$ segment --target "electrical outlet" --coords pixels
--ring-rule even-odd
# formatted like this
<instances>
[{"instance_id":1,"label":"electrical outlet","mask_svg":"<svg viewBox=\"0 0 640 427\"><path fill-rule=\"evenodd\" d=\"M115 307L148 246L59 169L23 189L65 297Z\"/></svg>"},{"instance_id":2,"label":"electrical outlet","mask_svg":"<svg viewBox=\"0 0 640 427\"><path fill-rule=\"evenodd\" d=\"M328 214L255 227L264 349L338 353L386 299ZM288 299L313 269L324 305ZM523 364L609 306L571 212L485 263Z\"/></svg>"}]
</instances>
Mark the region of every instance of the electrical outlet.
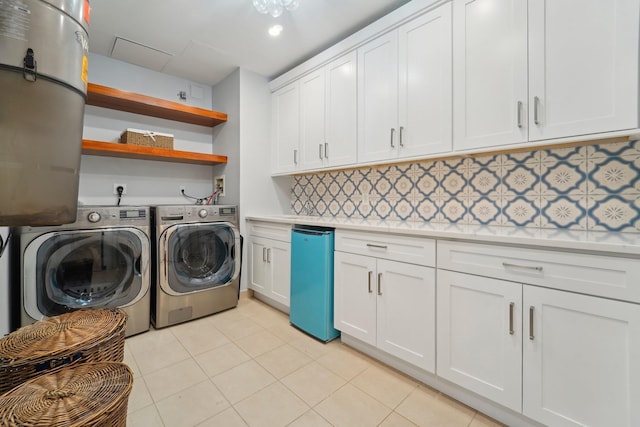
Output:
<instances>
[{"instance_id":1,"label":"electrical outlet","mask_svg":"<svg viewBox=\"0 0 640 427\"><path fill-rule=\"evenodd\" d=\"M122 188L123 186L123 193L121 194L127 194L127 184L118 183L114 183L113 186L113 194L117 195L118 193L117 189L121 186Z\"/></svg>"},{"instance_id":2,"label":"electrical outlet","mask_svg":"<svg viewBox=\"0 0 640 427\"><path fill-rule=\"evenodd\" d=\"M216 190L219 190L218 196L222 198L225 194L225 176L223 175L221 176L216 176L214 180Z\"/></svg>"}]
</instances>

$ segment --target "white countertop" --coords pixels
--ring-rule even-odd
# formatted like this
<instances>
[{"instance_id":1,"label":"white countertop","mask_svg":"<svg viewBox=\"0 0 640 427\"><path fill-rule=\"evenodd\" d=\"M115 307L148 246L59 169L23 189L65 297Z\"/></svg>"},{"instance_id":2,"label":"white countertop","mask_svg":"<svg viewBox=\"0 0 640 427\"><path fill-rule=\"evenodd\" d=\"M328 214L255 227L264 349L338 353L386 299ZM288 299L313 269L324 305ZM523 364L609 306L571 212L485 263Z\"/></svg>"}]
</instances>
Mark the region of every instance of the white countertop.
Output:
<instances>
[{"instance_id":1,"label":"white countertop","mask_svg":"<svg viewBox=\"0 0 640 427\"><path fill-rule=\"evenodd\" d=\"M390 233L438 239L474 241L480 243L497 243L511 245L524 245L548 249L552 248L579 251L589 251L613 253L640 257L640 233L595 232L555 229L532 229L520 227L510 227L444 224L407 221L392 221L338 218L311 216L281 215L248 215L246 221L265 221L286 224L294 224L315 225L340 229Z\"/></svg>"}]
</instances>

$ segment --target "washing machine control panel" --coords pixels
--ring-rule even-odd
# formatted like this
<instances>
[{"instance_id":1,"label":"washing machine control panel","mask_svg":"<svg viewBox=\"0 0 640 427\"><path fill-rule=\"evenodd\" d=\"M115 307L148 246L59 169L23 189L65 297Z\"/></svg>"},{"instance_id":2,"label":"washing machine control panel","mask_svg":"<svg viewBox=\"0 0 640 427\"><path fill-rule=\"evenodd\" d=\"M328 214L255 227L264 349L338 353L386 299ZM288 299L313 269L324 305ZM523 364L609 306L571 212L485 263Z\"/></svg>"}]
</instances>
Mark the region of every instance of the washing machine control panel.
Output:
<instances>
[{"instance_id":1,"label":"washing machine control panel","mask_svg":"<svg viewBox=\"0 0 640 427\"><path fill-rule=\"evenodd\" d=\"M201 209L200 211L199 209L198 216L201 218L206 218L208 216L209 212L205 209Z\"/></svg>"},{"instance_id":2,"label":"washing machine control panel","mask_svg":"<svg viewBox=\"0 0 640 427\"><path fill-rule=\"evenodd\" d=\"M101 217L101 215L97 212L93 211L89 213L87 217L88 221L92 223L96 223L100 221Z\"/></svg>"}]
</instances>

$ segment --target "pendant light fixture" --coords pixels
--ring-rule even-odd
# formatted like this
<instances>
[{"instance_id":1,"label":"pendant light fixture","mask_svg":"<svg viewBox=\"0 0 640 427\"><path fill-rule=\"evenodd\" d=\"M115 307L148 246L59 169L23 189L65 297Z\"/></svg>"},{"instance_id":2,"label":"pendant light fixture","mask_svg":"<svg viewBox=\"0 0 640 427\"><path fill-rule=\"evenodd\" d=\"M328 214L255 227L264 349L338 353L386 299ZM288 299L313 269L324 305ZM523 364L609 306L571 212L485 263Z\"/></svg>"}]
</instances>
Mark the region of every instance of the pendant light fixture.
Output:
<instances>
[{"instance_id":1,"label":"pendant light fixture","mask_svg":"<svg viewBox=\"0 0 640 427\"><path fill-rule=\"evenodd\" d=\"M299 5L299 0L253 0L253 4L256 9L260 13L265 14L269 14L275 18L281 16L285 9L291 11L296 9Z\"/></svg>"}]
</instances>

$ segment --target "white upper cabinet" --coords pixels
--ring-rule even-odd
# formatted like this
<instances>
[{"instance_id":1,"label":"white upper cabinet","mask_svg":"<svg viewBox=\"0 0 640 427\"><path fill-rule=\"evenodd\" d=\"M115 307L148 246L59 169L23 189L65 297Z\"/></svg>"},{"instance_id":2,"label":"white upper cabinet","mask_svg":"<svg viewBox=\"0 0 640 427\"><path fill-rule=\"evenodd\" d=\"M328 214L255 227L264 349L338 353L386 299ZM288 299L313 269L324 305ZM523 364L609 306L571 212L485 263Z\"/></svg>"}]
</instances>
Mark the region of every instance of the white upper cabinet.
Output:
<instances>
[{"instance_id":1,"label":"white upper cabinet","mask_svg":"<svg viewBox=\"0 0 640 427\"><path fill-rule=\"evenodd\" d=\"M632 129L638 128L638 54L639 0L562 0L454 0L454 150L465 150Z\"/></svg>"},{"instance_id":2,"label":"white upper cabinet","mask_svg":"<svg viewBox=\"0 0 640 427\"><path fill-rule=\"evenodd\" d=\"M377 38L358 49L358 162L366 162L422 156L449 151L451 147L451 4L446 4L415 19L395 30Z\"/></svg>"},{"instance_id":3,"label":"white upper cabinet","mask_svg":"<svg viewBox=\"0 0 640 427\"><path fill-rule=\"evenodd\" d=\"M527 19L526 0L458 0L454 2L453 19L453 52L454 146L456 150L469 149L524 142L527 140L526 108L527 96Z\"/></svg>"},{"instance_id":4,"label":"white upper cabinet","mask_svg":"<svg viewBox=\"0 0 640 427\"><path fill-rule=\"evenodd\" d=\"M540 140L594 133L638 128L638 49L640 5L639 0L529 0L529 140Z\"/></svg>"},{"instance_id":5,"label":"white upper cabinet","mask_svg":"<svg viewBox=\"0 0 640 427\"><path fill-rule=\"evenodd\" d=\"M299 107L299 82L297 81L278 90L272 94L272 139L274 146L272 153L273 158L272 163L274 173L283 173L292 172L298 169L300 160L299 154L299 136L300 132Z\"/></svg>"},{"instance_id":6,"label":"white upper cabinet","mask_svg":"<svg viewBox=\"0 0 640 427\"><path fill-rule=\"evenodd\" d=\"M301 147L301 169L306 170L350 164L355 164L356 160L357 126L357 53L353 51L304 77L300 81Z\"/></svg>"}]
</instances>

